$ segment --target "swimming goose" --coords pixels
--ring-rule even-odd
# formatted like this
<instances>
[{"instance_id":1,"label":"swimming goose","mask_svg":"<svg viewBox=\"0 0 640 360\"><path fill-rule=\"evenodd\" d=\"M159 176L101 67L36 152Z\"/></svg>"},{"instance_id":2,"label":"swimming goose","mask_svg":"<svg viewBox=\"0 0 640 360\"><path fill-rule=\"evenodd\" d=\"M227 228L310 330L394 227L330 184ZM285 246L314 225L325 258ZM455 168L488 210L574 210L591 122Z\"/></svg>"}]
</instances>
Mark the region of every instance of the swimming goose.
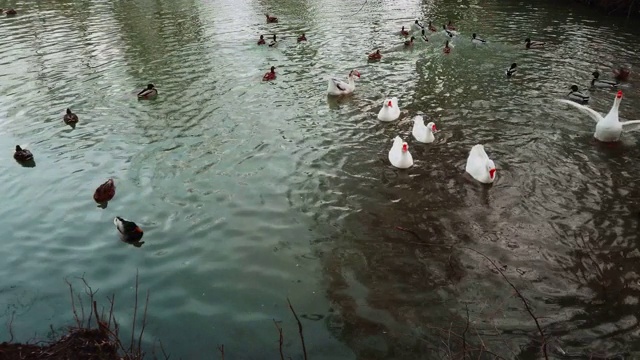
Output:
<instances>
[{"instance_id":1,"label":"swimming goose","mask_svg":"<svg viewBox=\"0 0 640 360\"><path fill-rule=\"evenodd\" d=\"M355 89L355 77L360 78L360 74L359 71L354 69L349 73L348 78L348 83L336 78L330 78L328 81L328 86L327 91L329 95L337 96L341 95L345 95L353 93Z\"/></svg>"},{"instance_id":2,"label":"swimming goose","mask_svg":"<svg viewBox=\"0 0 640 360\"><path fill-rule=\"evenodd\" d=\"M391 98L386 98L383 103L383 107L379 110L378 119L381 121L386 122L390 122L395 120L399 118L400 114L400 110L398 106L398 99L395 97Z\"/></svg>"},{"instance_id":3,"label":"swimming goose","mask_svg":"<svg viewBox=\"0 0 640 360\"><path fill-rule=\"evenodd\" d=\"M489 158L484 149L484 146L480 144L476 144L471 148L466 164L465 171L476 180L482 183L489 184L494 182L496 175L496 168L494 162Z\"/></svg>"},{"instance_id":4,"label":"swimming goose","mask_svg":"<svg viewBox=\"0 0 640 360\"><path fill-rule=\"evenodd\" d=\"M269 16L268 14L265 14L267 22L268 23L276 23L278 22L278 18L273 16Z\"/></svg>"},{"instance_id":5,"label":"swimming goose","mask_svg":"<svg viewBox=\"0 0 640 360\"><path fill-rule=\"evenodd\" d=\"M400 32L400 34L404 36L408 36L409 34L409 32L405 30L405 28L403 25L402 28Z\"/></svg>"},{"instance_id":6,"label":"swimming goose","mask_svg":"<svg viewBox=\"0 0 640 360\"><path fill-rule=\"evenodd\" d=\"M424 27L424 25L418 22L420 21L416 20L415 21L413 25L412 23L412 27L415 31L422 30Z\"/></svg>"},{"instance_id":7,"label":"swimming goose","mask_svg":"<svg viewBox=\"0 0 640 360\"><path fill-rule=\"evenodd\" d=\"M422 116L417 116L413 119L414 123L412 130L412 134L414 138L418 141L422 143L431 143L435 141L434 134L437 130L435 123L429 122L425 127L424 121Z\"/></svg>"},{"instance_id":8,"label":"swimming goose","mask_svg":"<svg viewBox=\"0 0 640 360\"><path fill-rule=\"evenodd\" d=\"M509 77L513 76L517 71L517 63L512 63L509 69L506 70L506 76Z\"/></svg>"},{"instance_id":9,"label":"swimming goose","mask_svg":"<svg viewBox=\"0 0 640 360\"><path fill-rule=\"evenodd\" d=\"M63 117L63 121L67 124L74 124L78 122L79 120L77 115L72 112L71 111L68 107L66 110L66 114Z\"/></svg>"},{"instance_id":10,"label":"swimming goose","mask_svg":"<svg viewBox=\"0 0 640 360\"><path fill-rule=\"evenodd\" d=\"M623 95L622 91L618 91L614 100L614 103L612 107L605 117L602 117L602 115L589 107L582 105L570 100L562 99L558 99L557 101L573 106L590 116L597 122L596 125L594 136L597 140L604 142L615 142L619 140L623 129L628 131L639 130L640 128L640 120L627 121L623 122L619 121L618 111Z\"/></svg>"},{"instance_id":11,"label":"swimming goose","mask_svg":"<svg viewBox=\"0 0 640 360\"><path fill-rule=\"evenodd\" d=\"M413 166L413 160L412 156L408 150L408 144L401 139L400 136L396 136L394 139L393 145L388 154L388 158L391 164L395 167L401 169L406 169Z\"/></svg>"}]
</instances>

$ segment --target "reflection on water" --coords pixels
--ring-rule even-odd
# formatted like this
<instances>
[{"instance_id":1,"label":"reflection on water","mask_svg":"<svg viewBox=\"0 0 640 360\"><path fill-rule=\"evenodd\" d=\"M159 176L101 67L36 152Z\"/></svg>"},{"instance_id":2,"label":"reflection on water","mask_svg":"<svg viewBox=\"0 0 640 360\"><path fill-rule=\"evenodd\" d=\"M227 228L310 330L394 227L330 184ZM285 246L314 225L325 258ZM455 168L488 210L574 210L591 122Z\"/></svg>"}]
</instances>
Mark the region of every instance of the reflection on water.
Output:
<instances>
[{"instance_id":1,"label":"reflection on water","mask_svg":"<svg viewBox=\"0 0 640 360\"><path fill-rule=\"evenodd\" d=\"M107 3L59 1L43 3L23 2L20 16L1 20L0 33L4 41L0 66L0 148L13 149L18 143L31 149L39 166L26 169L11 161L0 162L0 184L7 200L0 211L0 225L5 231L5 260L0 268L0 302L15 305L18 290L30 309L16 314L16 336L28 339L44 320L63 325L70 317L63 277L83 274L104 294L117 293L119 319L130 321L135 269L139 269L142 288L151 290L149 341L157 336L175 356L198 358L224 344L228 354L261 359L270 348L277 357L277 336L272 319L282 321L287 355L300 356L296 325L284 299L290 298L302 320L309 354L315 359L430 359L443 352L443 335L463 332L468 314L475 347L481 338L487 348L508 358L534 358L540 346L537 329L510 287L475 249L491 257L528 300L544 328L554 355L618 354L637 351L638 276L635 267L638 226L637 134L625 134L620 145L598 145L592 140L593 122L574 111L554 104L574 83L587 88L593 69L605 74L622 62L637 68L637 28L579 7L575 9L548 2L489 1L348 3L325 0L313 2L149 1ZM419 113L440 128L435 144L410 144L415 166L403 172L391 167L385 158L396 134L410 140L411 119ZM417 18L434 20L434 26L452 19L461 33L450 55L443 55L444 35L429 34L429 42L404 52L397 31ZM462 175L469 148L481 142L498 167L498 180L489 188ZM115 215L133 219L145 229L145 245L139 248L120 242L111 221ZM361 72L354 96L335 100L325 95L328 76L345 77L352 68ZM118 193L106 208L97 208L91 198L96 182L111 176L118 182ZM397 123L383 124L375 119L382 101L387 96L397 96L403 112ZM640 94L633 79L624 88L623 119L639 118ZM593 89L590 106L603 113L611 107L614 92ZM135 94L150 81L160 91L156 101L137 101ZM260 34L278 33L278 48L254 46ZM549 42L545 51L524 51L524 37ZM81 117L75 129L65 125L61 117L69 106ZM268 84L259 81L270 66L278 67L278 80ZM504 79L504 70L515 61L520 69L514 79ZM474 31L490 43L475 47L469 40ZM383 59L369 63L365 55L380 47ZM263 13L278 15L279 24L266 24ZM462 351L459 338L447 346ZM309 42L294 41L304 31Z\"/></svg>"}]
</instances>

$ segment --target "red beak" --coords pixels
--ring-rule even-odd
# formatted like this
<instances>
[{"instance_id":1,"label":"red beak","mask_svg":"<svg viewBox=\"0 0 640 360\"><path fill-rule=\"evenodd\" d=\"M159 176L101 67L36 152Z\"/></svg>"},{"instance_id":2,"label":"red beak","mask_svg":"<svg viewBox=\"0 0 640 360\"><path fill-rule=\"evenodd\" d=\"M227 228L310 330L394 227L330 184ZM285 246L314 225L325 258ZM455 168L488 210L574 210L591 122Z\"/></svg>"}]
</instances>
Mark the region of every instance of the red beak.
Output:
<instances>
[{"instance_id":1,"label":"red beak","mask_svg":"<svg viewBox=\"0 0 640 360\"><path fill-rule=\"evenodd\" d=\"M435 123L432 127L432 131L434 132L438 130L437 129Z\"/></svg>"},{"instance_id":2,"label":"red beak","mask_svg":"<svg viewBox=\"0 0 640 360\"><path fill-rule=\"evenodd\" d=\"M493 179L494 179L496 170L494 167L493 169L491 169L489 170L490 178Z\"/></svg>"},{"instance_id":3,"label":"red beak","mask_svg":"<svg viewBox=\"0 0 640 360\"><path fill-rule=\"evenodd\" d=\"M388 103L389 108L390 107L392 107L392 103L390 100Z\"/></svg>"},{"instance_id":4,"label":"red beak","mask_svg":"<svg viewBox=\"0 0 640 360\"><path fill-rule=\"evenodd\" d=\"M402 149L403 152L407 152L408 150L408 144L404 143L406 144L403 144Z\"/></svg>"},{"instance_id":5,"label":"red beak","mask_svg":"<svg viewBox=\"0 0 640 360\"><path fill-rule=\"evenodd\" d=\"M617 96L618 99L620 99L624 96L623 95L622 91L618 91Z\"/></svg>"}]
</instances>

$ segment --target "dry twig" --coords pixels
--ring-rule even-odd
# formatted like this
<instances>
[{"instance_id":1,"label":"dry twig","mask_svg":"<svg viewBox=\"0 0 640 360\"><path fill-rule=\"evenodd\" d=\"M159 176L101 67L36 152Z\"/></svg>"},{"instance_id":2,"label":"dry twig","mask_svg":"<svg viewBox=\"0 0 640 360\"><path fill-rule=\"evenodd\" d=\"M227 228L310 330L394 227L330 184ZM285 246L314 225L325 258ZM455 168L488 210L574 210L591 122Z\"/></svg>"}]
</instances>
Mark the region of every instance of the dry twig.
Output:
<instances>
[{"instance_id":1,"label":"dry twig","mask_svg":"<svg viewBox=\"0 0 640 360\"><path fill-rule=\"evenodd\" d=\"M283 332L282 328L278 325L275 319L273 319L274 324L277 329L279 333L279 349L280 359L283 360L284 360L283 349Z\"/></svg>"},{"instance_id":2,"label":"dry twig","mask_svg":"<svg viewBox=\"0 0 640 360\"><path fill-rule=\"evenodd\" d=\"M303 328L301 323L288 297L287 299L289 307L293 314L296 320L298 325L299 333L301 340L304 358L304 360L307 360L307 354L306 349L303 332Z\"/></svg>"}]
</instances>

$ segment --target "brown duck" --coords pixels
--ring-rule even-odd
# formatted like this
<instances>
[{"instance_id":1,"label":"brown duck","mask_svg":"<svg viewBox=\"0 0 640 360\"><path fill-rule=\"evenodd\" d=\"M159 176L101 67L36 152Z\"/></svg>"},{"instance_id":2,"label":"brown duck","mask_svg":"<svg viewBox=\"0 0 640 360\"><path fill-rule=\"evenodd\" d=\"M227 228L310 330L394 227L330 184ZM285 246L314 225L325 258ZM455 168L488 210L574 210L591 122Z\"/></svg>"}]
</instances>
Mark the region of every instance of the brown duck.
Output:
<instances>
[{"instance_id":1,"label":"brown duck","mask_svg":"<svg viewBox=\"0 0 640 360\"><path fill-rule=\"evenodd\" d=\"M104 183L97 188L93 196L94 199L97 203L102 204L107 202L111 200L115 195L115 190L116 188L113 179L110 179Z\"/></svg>"},{"instance_id":2,"label":"brown duck","mask_svg":"<svg viewBox=\"0 0 640 360\"><path fill-rule=\"evenodd\" d=\"M74 124L78 122L78 116L72 112L68 107L66 110L66 114L64 115L63 120L66 124Z\"/></svg>"}]
</instances>

